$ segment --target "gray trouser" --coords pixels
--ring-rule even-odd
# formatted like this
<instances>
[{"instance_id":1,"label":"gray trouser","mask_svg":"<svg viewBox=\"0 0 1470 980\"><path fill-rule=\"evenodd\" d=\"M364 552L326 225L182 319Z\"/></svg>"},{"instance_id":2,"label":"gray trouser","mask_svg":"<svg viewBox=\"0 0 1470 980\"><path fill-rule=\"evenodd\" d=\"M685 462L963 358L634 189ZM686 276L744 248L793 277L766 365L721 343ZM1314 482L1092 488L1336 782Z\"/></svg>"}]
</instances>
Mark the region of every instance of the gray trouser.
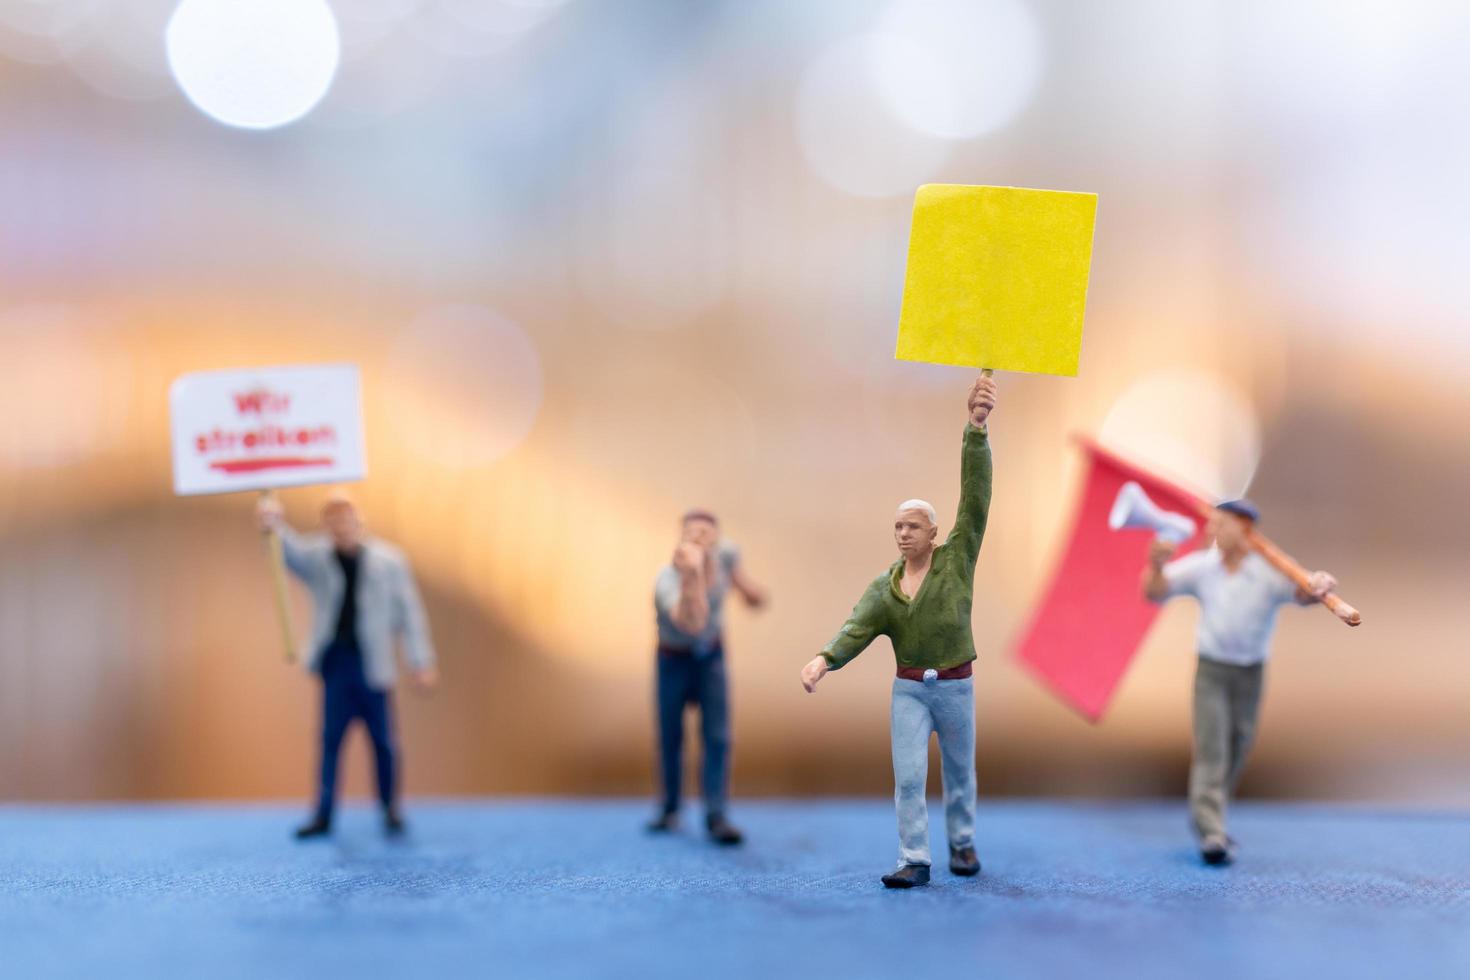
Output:
<instances>
[{"instance_id":1,"label":"gray trouser","mask_svg":"<svg viewBox=\"0 0 1470 980\"><path fill-rule=\"evenodd\" d=\"M1238 666L1200 657L1195 680L1193 703L1194 753L1190 774L1189 791L1192 824L1197 837L1224 835L1227 800L1234 789L1255 734L1258 710L1262 691L1264 665Z\"/></svg>"},{"instance_id":2,"label":"gray trouser","mask_svg":"<svg viewBox=\"0 0 1470 980\"><path fill-rule=\"evenodd\" d=\"M938 735L941 758L947 834L950 847L972 846L975 822L976 788L973 678L922 682L896 678L893 687L891 717L892 756L895 780L895 801L901 850L899 864L931 865L927 807L925 796L928 768L928 748L931 732Z\"/></svg>"}]
</instances>

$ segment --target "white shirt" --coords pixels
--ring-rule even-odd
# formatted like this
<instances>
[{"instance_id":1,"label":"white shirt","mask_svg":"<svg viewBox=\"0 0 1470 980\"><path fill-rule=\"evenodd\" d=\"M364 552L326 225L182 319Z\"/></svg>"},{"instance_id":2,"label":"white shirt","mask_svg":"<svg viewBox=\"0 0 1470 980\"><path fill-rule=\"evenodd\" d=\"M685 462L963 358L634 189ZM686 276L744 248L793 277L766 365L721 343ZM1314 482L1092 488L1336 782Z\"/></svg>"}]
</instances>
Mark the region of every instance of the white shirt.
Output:
<instances>
[{"instance_id":1,"label":"white shirt","mask_svg":"<svg viewBox=\"0 0 1470 980\"><path fill-rule=\"evenodd\" d=\"M1199 601L1200 615L1197 630L1197 651L1203 657L1229 664L1247 666L1263 663L1268 657L1270 640L1279 607L1294 600L1297 586L1256 553L1248 553L1234 572L1227 571L1219 549L1193 552L1167 564L1162 571L1168 585L1166 596L1192 595Z\"/></svg>"}]
</instances>

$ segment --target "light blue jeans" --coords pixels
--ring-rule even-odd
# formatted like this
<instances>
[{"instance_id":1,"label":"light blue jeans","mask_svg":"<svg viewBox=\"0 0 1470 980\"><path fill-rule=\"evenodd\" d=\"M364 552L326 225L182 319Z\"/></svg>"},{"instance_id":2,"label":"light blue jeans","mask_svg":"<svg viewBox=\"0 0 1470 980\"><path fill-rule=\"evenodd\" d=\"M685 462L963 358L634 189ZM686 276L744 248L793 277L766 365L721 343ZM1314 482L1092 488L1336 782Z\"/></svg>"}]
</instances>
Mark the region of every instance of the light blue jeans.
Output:
<instances>
[{"instance_id":1,"label":"light blue jeans","mask_svg":"<svg viewBox=\"0 0 1470 980\"><path fill-rule=\"evenodd\" d=\"M931 865L925 792L928 768L928 748L931 732L939 737L947 835L950 848L972 846L975 826L976 788L973 678L919 682L895 677L892 696L891 733L897 819L901 850L899 864Z\"/></svg>"}]
</instances>

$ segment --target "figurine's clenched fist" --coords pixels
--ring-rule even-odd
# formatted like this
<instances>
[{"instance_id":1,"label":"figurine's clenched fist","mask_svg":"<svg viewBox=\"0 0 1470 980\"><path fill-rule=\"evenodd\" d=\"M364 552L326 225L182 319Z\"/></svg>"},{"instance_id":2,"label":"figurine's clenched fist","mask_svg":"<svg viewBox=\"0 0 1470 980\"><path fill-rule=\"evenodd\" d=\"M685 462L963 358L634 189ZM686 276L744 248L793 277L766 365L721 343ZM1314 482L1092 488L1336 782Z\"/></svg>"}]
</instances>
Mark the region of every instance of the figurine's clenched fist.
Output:
<instances>
[{"instance_id":1,"label":"figurine's clenched fist","mask_svg":"<svg viewBox=\"0 0 1470 980\"><path fill-rule=\"evenodd\" d=\"M1323 571L1315 571L1309 578L1309 594L1319 600L1324 598L1338 587L1338 582L1330 573Z\"/></svg>"},{"instance_id":2,"label":"figurine's clenched fist","mask_svg":"<svg viewBox=\"0 0 1470 980\"><path fill-rule=\"evenodd\" d=\"M278 530L284 519L284 509L278 498L271 496L263 496L258 501L256 510L257 524L261 533L268 533Z\"/></svg>"},{"instance_id":3,"label":"figurine's clenched fist","mask_svg":"<svg viewBox=\"0 0 1470 980\"><path fill-rule=\"evenodd\" d=\"M819 655L805 665L801 672L801 681L807 693L814 693L817 684L825 675L830 668L825 658Z\"/></svg>"},{"instance_id":4,"label":"figurine's clenched fist","mask_svg":"<svg viewBox=\"0 0 1470 980\"><path fill-rule=\"evenodd\" d=\"M704 561L704 551L700 546L691 542L682 542L675 550L672 559L673 567L682 574L688 574L702 569Z\"/></svg>"},{"instance_id":5,"label":"figurine's clenched fist","mask_svg":"<svg viewBox=\"0 0 1470 980\"><path fill-rule=\"evenodd\" d=\"M977 428L983 426L996 403L997 387L993 377L981 376L972 385L968 394L968 404L971 424Z\"/></svg>"},{"instance_id":6,"label":"figurine's clenched fist","mask_svg":"<svg viewBox=\"0 0 1470 980\"><path fill-rule=\"evenodd\" d=\"M1177 549L1177 544L1166 539L1157 537L1150 544L1149 560L1154 569L1160 569L1172 558Z\"/></svg>"}]
</instances>

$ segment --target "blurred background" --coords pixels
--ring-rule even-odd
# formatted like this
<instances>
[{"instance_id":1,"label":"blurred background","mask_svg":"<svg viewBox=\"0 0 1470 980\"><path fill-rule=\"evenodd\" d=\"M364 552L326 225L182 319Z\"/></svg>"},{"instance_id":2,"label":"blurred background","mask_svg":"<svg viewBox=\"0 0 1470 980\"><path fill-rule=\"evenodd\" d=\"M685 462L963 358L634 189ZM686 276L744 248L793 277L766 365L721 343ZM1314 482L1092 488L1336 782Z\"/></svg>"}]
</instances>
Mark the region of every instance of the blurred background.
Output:
<instances>
[{"instance_id":1,"label":"blurred background","mask_svg":"<svg viewBox=\"0 0 1470 980\"><path fill-rule=\"evenodd\" d=\"M445 682L433 697L397 696L409 794L651 794L652 584L689 505L713 508L775 599L767 613L729 616L737 795L889 794L887 715L892 658L885 640L811 698L796 677L892 555L893 504L916 494L953 513L969 371L892 360L912 193L924 181L1093 190L1101 197L1080 377L1004 376L993 428L997 485L975 598L980 781L983 795L1181 796L1185 785L1194 608L1175 603L1162 615L1101 726L1087 725L1014 665L1009 650L1060 550L1082 467L1070 435L1082 432L1215 493L1251 492L1274 539L1309 566L1332 570L1367 621L1350 631L1318 609L1282 612L1258 745L1242 793L1437 806L1470 805L1470 651L1460 619L1470 584L1470 330L1467 6L1453 1L921 0L0 0L0 751L0 798L307 798L315 759L317 685L282 662L252 498L171 496L166 389L185 370L346 360L363 367L371 476L357 491L370 525L412 557L431 615ZM322 490L284 493L295 524L314 525ZM354 736L344 765L355 793L367 788L367 746Z\"/></svg>"}]
</instances>

